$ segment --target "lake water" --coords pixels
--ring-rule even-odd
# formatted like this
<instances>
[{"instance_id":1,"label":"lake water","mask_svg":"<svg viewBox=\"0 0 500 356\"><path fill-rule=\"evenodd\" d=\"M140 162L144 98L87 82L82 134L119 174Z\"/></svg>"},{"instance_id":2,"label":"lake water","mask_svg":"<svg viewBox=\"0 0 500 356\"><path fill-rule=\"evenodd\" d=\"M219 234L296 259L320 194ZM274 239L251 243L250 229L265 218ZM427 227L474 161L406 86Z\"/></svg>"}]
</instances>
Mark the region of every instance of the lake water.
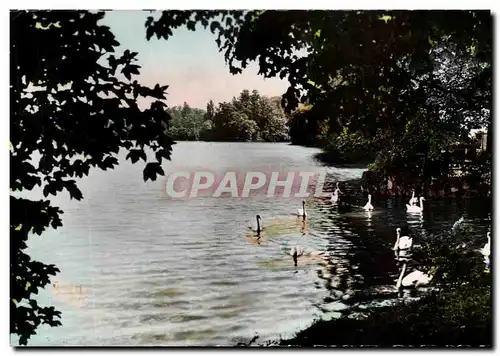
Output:
<instances>
[{"instance_id":1,"label":"lake water","mask_svg":"<svg viewBox=\"0 0 500 356\"><path fill-rule=\"evenodd\" d=\"M374 198L375 211L370 215L360 209L340 210L325 200L308 199L306 208L309 214L306 227L292 215L300 205L300 199L273 199L259 193L248 198L215 198L207 196L186 200L169 199L165 193L165 178L144 184L142 176L143 164L126 162L121 154L121 164L113 171L94 171L79 183L84 196L82 202L70 201L67 192L51 200L64 210L62 228L31 237L28 252L36 259L57 265L62 272L55 278L56 286L40 293L39 301L54 304L63 314L61 328L42 327L28 345L167 345L171 346L232 345L259 335L258 342L289 336L311 324L314 319L336 317L345 308L350 297L355 297L360 306L367 306L374 301L393 301L397 296L393 288L399 272L391 248L395 240L395 228L401 227L419 243L431 233L447 229L463 214L466 222L474 224L478 241L485 239L488 213L480 203L427 199L423 216L411 217L406 214L403 200ZM331 183L337 180L341 182L361 177L363 169L325 168L313 158L318 149L293 146L287 144L182 142L174 146L172 160L163 164L165 172L206 169L222 174L228 171L328 171L329 175L325 190L331 190ZM313 249L330 251L332 264L326 267L318 261L304 260L295 267L287 251L293 243ZM261 214L263 226L270 229L269 237L257 245L248 234L247 226L254 224L256 214ZM341 189L350 203L362 206L366 200L357 185L341 183Z\"/></svg>"}]
</instances>

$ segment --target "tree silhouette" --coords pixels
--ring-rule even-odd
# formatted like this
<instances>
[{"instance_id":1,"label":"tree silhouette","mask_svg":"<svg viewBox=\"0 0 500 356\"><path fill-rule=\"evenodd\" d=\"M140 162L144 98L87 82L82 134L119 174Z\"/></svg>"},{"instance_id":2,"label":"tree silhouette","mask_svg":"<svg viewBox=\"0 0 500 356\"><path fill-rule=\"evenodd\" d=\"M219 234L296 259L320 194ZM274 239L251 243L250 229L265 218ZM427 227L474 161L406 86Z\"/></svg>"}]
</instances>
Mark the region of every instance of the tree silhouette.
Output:
<instances>
[{"instance_id":1,"label":"tree silhouette","mask_svg":"<svg viewBox=\"0 0 500 356\"><path fill-rule=\"evenodd\" d=\"M316 144L318 133L324 135L324 127L312 121L327 121L329 139L318 140L335 147L339 133L346 127L355 140L359 132L377 154L373 168L383 175L398 176L399 181L416 178L429 182L443 174L435 169L446 164L448 151L453 142L461 142L471 129L488 126L488 152L491 156L492 112L492 18L490 11L302 11L206 11L178 12L166 11L156 20L151 17L146 23L148 37L168 38L171 34L170 28L186 24L193 29L198 22L217 34L217 42L233 74L240 73L252 61L258 61L260 75L286 78L290 85L282 99L282 105L289 112L296 110L301 102L311 105L309 112L297 116L297 121L291 123L292 141L308 144ZM299 137L303 127L307 137Z\"/></svg>"},{"instance_id":2,"label":"tree silhouette","mask_svg":"<svg viewBox=\"0 0 500 356\"><path fill-rule=\"evenodd\" d=\"M121 54L114 54L118 43L108 27L98 24L105 12L75 11L11 11L10 16L10 102L11 110L10 145L10 333L18 335L20 344L26 344L40 324L59 325L60 312L53 307L40 306L34 298L40 288L44 288L58 271L56 266L33 260L25 252L29 235L40 234L50 227L55 229L62 225L61 217L62 211L47 200L34 201L17 196L16 192L41 188L45 197L67 190L72 199L80 200L83 196L77 185L76 179L88 175L91 166L105 170L114 168L118 164L117 155L122 148L128 151L127 158L134 163L141 159L146 163L143 174L144 180L153 179L164 173L161 167L162 159L170 159L172 140L166 133L166 123L169 119L164 103L166 86L145 87L133 79L139 72L140 66L135 63L137 53L126 50ZM138 103L145 98L154 99L149 107L141 111ZM154 151L154 160L148 159L144 148ZM33 160L35 152L40 154L39 162Z\"/></svg>"}]
</instances>

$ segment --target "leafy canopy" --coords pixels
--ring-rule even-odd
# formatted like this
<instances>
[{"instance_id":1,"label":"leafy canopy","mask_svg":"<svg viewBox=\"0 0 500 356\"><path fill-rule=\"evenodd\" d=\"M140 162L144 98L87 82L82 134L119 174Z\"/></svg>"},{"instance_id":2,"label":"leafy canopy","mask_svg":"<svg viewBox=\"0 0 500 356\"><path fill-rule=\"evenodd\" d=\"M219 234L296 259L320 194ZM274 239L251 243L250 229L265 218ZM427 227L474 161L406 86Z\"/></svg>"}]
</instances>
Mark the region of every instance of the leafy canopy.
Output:
<instances>
[{"instance_id":1,"label":"leafy canopy","mask_svg":"<svg viewBox=\"0 0 500 356\"><path fill-rule=\"evenodd\" d=\"M427 180L437 173L430 168L442 165L446 158L442 153L454 142L462 140L471 129L487 126L491 133L492 17L490 11L293 11L165 11L155 20L152 16L146 23L148 37L169 38L171 29L186 24L192 30L198 22L217 34L217 44L224 55L232 73L239 73L252 61L257 61L261 75L287 79L290 85L281 102L288 112L294 111L301 103L311 105L310 111L296 123L292 122L292 132L298 132L296 142L316 144L314 136L321 134L334 141L346 126L352 134L361 133L368 145L378 152L377 165L385 174L394 175L418 165L427 168L410 174L424 175ZM323 126L313 121L327 121L329 133L325 135ZM409 162L405 169L398 168L402 162Z\"/></svg>"}]
</instances>

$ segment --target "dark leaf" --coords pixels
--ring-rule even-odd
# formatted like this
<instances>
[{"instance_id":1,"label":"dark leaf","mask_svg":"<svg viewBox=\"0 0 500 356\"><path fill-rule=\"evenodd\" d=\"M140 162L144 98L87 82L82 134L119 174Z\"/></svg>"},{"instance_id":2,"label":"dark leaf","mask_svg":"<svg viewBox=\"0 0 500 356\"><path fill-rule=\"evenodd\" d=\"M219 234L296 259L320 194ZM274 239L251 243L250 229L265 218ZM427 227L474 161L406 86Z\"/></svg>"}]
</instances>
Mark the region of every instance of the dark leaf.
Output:
<instances>
[{"instance_id":1,"label":"dark leaf","mask_svg":"<svg viewBox=\"0 0 500 356\"><path fill-rule=\"evenodd\" d=\"M157 177L157 175L164 175L164 173L163 169L159 163L153 162L154 163L149 163L148 162L143 172L143 175L144 181L150 180L155 181Z\"/></svg>"}]
</instances>

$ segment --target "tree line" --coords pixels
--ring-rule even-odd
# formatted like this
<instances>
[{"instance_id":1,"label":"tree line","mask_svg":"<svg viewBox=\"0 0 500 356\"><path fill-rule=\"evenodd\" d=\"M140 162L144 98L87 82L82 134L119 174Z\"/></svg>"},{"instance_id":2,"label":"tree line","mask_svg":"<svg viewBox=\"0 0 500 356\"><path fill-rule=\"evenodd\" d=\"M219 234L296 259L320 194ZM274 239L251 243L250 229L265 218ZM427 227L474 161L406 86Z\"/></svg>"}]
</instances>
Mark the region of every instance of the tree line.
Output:
<instances>
[{"instance_id":1,"label":"tree line","mask_svg":"<svg viewBox=\"0 0 500 356\"><path fill-rule=\"evenodd\" d=\"M261 96L257 90L243 90L238 97L234 97L231 102L221 102L216 108L212 100L209 101L205 110L190 107L185 101L183 106L175 106L167 110L171 117L167 125L167 132L176 140L232 141L257 141L278 142L287 141L289 137L288 132L287 119L280 103L280 98L272 98Z\"/></svg>"}]
</instances>

